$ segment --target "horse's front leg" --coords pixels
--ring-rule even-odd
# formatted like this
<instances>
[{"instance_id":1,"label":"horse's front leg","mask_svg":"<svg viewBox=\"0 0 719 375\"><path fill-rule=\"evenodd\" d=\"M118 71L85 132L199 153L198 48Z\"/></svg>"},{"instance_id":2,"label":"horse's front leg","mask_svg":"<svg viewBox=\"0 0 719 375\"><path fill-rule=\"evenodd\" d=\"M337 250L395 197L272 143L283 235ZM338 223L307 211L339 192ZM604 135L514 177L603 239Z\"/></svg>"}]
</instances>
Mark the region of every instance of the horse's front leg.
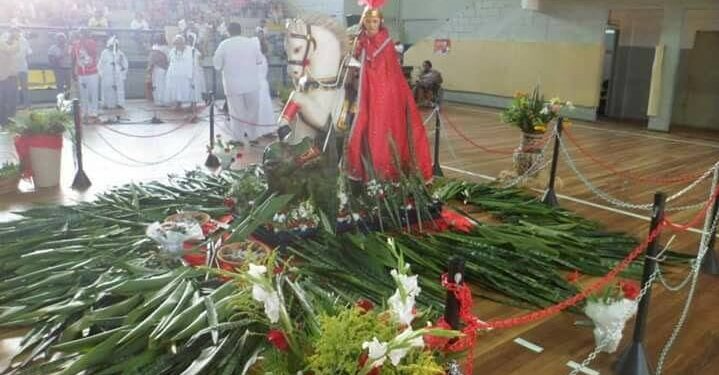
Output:
<instances>
[{"instance_id":1,"label":"horse's front leg","mask_svg":"<svg viewBox=\"0 0 719 375\"><path fill-rule=\"evenodd\" d=\"M325 129L329 113L329 108L327 108L327 101L319 97L323 96L321 92L302 92L294 91L290 97L280 117L280 125L281 127L279 131L281 139L286 139L291 143L295 143L299 142L306 137L314 138L317 133Z\"/></svg>"}]
</instances>

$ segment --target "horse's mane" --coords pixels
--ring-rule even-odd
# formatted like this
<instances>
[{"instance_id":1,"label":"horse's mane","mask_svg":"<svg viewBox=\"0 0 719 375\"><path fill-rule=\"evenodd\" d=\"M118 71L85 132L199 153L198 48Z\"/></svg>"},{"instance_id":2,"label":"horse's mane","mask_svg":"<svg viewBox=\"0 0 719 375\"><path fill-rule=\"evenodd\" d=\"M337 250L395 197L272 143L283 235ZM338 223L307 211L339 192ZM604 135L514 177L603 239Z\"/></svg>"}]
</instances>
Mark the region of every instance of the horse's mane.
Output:
<instances>
[{"instance_id":1,"label":"horse's mane","mask_svg":"<svg viewBox=\"0 0 719 375\"><path fill-rule=\"evenodd\" d=\"M317 13L309 13L298 16L297 18L310 25L323 27L332 33L337 38L340 43L343 55L349 51L349 42L347 33L343 26L338 23L335 19L326 15Z\"/></svg>"}]
</instances>

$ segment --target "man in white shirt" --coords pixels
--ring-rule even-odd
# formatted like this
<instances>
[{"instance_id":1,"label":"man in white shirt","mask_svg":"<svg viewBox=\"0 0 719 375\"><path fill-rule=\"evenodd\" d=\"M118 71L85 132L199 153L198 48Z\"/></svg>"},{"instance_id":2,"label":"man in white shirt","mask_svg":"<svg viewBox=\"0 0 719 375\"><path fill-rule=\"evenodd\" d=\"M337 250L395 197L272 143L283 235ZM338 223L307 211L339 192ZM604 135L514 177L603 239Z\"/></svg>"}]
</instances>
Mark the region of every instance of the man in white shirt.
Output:
<instances>
[{"instance_id":1,"label":"man in white shirt","mask_svg":"<svg viewBox=\"0 0 719 375\"><path fill-rule=\"evenodd\" d=\"M227 99L233 132L238 135L243 135L248 138L251 144L256 144L264 129L258 125L259 107L259 97L260 83L258 78L260 74L259 70L264 58L261 52L260 44L257 38L249 38L241 36L242 29L240 23L230 23L227 29L231 37L223 41L218 47L213 59L214 67L223 73L223 85Z\"/></svg>"}]
</instances>

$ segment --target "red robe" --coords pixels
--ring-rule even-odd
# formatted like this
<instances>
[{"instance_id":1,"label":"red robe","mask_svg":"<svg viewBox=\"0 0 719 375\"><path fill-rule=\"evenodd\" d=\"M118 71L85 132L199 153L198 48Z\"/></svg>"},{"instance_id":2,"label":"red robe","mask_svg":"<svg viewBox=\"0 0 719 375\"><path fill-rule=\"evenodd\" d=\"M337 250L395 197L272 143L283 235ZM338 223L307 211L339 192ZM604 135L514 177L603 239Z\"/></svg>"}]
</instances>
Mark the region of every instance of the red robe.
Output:
<instances>
[{"instance_id":1,"label":"red robe","mask_svg":"<svg viewBox=\"0 0 719 375\"><path fill-rule=\"evenodd\" d=\"M358 58L364 50L364 57L360 87L359 107L356 120L352 127L346 150L346 159L349 176L354 179L367 181L371 178L363 163L363 155L367 162L371 159L377 179L396 181L401 173L395 168L394 152L390 140L394 140L400 167L403 171L418 174L425 182L432 179L432 161L430 156L429 145L421 117L410 89L403 74L394 49L394 44L389 36L387 29L383 28L374 36L370 37L363 31L358 40ZM365 150L370 154L368 159Z\"/></svg>"}]
</instances>

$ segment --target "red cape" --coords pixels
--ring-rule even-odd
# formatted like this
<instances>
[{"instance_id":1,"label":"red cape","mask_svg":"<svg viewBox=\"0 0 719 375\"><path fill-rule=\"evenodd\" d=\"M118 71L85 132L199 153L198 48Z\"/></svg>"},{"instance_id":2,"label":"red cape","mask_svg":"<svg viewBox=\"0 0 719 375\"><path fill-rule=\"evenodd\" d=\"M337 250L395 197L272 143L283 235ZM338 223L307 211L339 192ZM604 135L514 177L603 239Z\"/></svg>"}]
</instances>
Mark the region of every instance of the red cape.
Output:
<instances>
[{"instance_id":1,"label":"red cape","mask_svg":"<svg viewBox=\"0 0 719 375\"><path fill-rule=\"evenodd\" d=\"M379 33L371 37L364 32L359 36L358 47L359 56L364 51L364 57L360 87L359 108L356 120L352 127L346 153L348 172L351 178L365 181L371 178L363 163L363 156L367 161L371 160L377 178L381 180L397 180L400 174L395 166L394 151L390 143L393 139L400 166L403 171L416 173L425 181L432 179L432 161L430 156L429 145L421 117L408 84L403 74L394 49L394 45L386 29L382 28Z\"/></svg>"}]
</instances>

